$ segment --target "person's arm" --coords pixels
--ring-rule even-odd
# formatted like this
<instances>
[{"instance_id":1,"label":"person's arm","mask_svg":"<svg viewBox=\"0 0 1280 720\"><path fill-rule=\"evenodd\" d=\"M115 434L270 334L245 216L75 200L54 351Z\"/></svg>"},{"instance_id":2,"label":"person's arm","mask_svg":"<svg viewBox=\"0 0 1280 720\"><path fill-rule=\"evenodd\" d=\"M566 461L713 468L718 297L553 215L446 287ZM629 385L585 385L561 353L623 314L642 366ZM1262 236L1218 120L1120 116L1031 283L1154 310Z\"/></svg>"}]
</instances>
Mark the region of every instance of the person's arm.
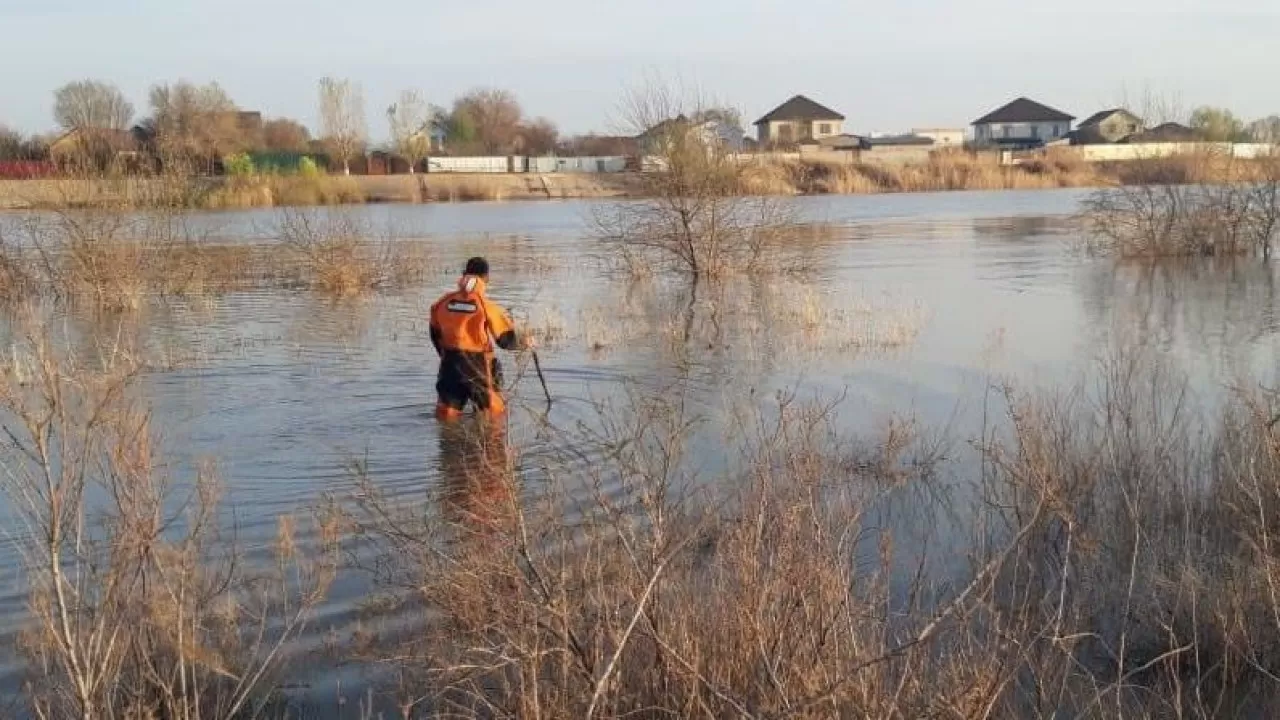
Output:
<instances>
[{"instance_id":1,"label":"person's arm","mask_svg":"<svg viewBox=\"0 0 1280 720\"><path fill-rule=\"evenodd\" d=\"M497 346L509 352L521 349L521 339L517 333L507 313L503 308L485 300L484 305L487 323L491 334Z\"/></svg>"},{"instance_id":2,"label":"person's arm","mask_svg":"<svg viewBox=\"0 0 1280 720\"><path fill-rule=\"evenodd\" d=\"M429 322L429 331L431 342L439 357L443 355L442 340L442 332L436 321L436 315L439 304L439 301L431 307Z\"/></svg>"}]
</instances>

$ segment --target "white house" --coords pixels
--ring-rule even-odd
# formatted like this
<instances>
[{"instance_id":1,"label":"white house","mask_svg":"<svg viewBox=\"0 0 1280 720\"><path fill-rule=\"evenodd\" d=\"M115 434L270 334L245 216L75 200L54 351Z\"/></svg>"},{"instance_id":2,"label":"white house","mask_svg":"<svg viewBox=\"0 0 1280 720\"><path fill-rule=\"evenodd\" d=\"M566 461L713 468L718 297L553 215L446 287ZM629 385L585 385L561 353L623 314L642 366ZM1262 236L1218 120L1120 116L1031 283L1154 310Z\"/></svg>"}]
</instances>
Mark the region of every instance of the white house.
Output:
<instances>
[{"instance_id":1,"label":"white house","mask_svg":"<svg viewBox=\"0 0 1280 720\"><path fill-rule=\"evenodd\" d=\"M1026 147L1038 147L1068 136L1074 116L1026 98L1021 97L973 122L975 144L994 145L1011 148Z\"/></svg>"}]
</instances>

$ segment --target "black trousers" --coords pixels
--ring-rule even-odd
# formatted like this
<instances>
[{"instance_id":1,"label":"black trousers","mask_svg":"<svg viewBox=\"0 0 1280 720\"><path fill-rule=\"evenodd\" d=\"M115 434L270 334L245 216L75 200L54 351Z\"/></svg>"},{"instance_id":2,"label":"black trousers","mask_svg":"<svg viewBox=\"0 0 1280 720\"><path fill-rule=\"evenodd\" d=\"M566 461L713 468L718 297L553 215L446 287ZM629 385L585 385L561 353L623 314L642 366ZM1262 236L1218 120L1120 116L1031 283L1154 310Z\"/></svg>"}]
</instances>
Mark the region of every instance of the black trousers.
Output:
<instances>
[{"instance_id":1,"label":"black trousers","mask_svg":"<svg viewBox=\"0 0 1280 720\"><path fill-rule=\"evenodd\" d=\"M456 351L445 351L442 356L436 386L440 403L456 410L463 410L470 401L480 410L488 410L490 405L490 393L500 392L502 384L502 370L497 358L483 353Z\"/></svg>"}]
</instances>

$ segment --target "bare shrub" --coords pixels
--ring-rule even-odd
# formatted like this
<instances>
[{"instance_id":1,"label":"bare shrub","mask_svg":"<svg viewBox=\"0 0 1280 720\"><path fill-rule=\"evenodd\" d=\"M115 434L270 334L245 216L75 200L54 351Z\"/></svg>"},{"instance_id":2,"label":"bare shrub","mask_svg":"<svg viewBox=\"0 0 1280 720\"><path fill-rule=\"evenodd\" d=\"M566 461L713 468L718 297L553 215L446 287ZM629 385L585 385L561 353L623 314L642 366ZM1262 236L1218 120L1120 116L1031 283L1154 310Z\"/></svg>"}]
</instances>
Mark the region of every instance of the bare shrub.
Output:
<instances>
[{"instance_id":1,"label":"bare shrub","mask_svg":"<svg viewBox=\"0 0 1280 720\"><path fill-rule=\"evenodd\" d=\"M1222 158L1205 158L1200 161L1214 165L1217 169L1197 171L1197 175L1213 179L1195 184L1148 184L1130 185L1099 190L1085 201L1083 213L1093 249L1123 257L1258 255L1269 258L1280 218L1280 172L1275 158L1248 163ZM1168 166L1165 160L1137 161L1149 177L1159 177Z\"/></svg>"},{"instance_id":2,"label":"bare shrub","mask_svg":"<svg viewBox=\"0 0 1280 720\"><path fill-rule=\"evenodd\" d=\"M614 453L568 477L552 469L549 492L529 511L520 502L519 460L501 450L468 453L459 470L490 512L482 522L460 514L446 527L382 496L366 476L359 523L372 542L393 554L383 581L415 591L402 602L425 604L426 627L413 633L381 634L371 623L360 647L361 656L411 659L395 664L397 703L436 714L583 717L616 717L640 711L716 717L746 708L762 714L793 708L852 708L877 684L876 673L850 679L841 674L882 656L890 616L876 608L889 590L883 567L856 575L851 560L870 500L910 477L899 456L909 444L899 436L888 437L880 448L861 449L836 443L826 422L829 408L793 405L787 400L776 421L763 421L744 447L751 459L741 485L717 516L718 502L683 495L691 420L668 402L643 402L630 415L606 423L595 441Z\"/></svg>"},{"instance_id":3,"label":"bare shrub","mask_svg":"<svg viewBox=\"0 0 1280 720\"><path fill-rule=\"evenodd\" d=\"M834 430L831 405L806 405L785 397L776 411L741 415L728 437L742 459L719 486L697 482L691 439L701 427L676 398L636 400L623 410L603 409L599 429L561 445L578 449L542 457L536 465L477 427L447 468L442 521L415 504L382 496L374 479L364 472L356 524L374 552L369 559L390 594L376 608L410 612L422 625L407 633L397 619L384 628L373 608L358 640L358 657L377 663L405 715L604 717L655 716L706 717L1182 717L1269 716L1280 704L1280 564L1274 542L1280 521L1280 444L1274 436L1280 405L1272 393L1242 392L1228 405L1216 432L1204 432L1186 402L1185 382L1140 354L1107 361L1100 385L1059 394L1003 392L1008 422L984 430L972 469L979 480L954 503L937 482L946 446L924 442L912 426L891 422L874 442L854 442ZM914 499L923 526L948 525L971 536L961 555L901 548L885 512L904 496Z\"/></svg>"},{"instance_id":4,"label":"bare shrub","mask_svg":"<svg viewBox=\"0 0 1280 720\"><path fill-rule=\"evenodd\" d=\"M422 277L425 271L424 259L408 255L409 247L390 238L379 241L370 240L368 230L360 225L349 213L285 209L282 214L278 230L281 241L298 264L296 275L302 285L339 297L348 297L383 288L399 286Z\"/></svg>"},{"instance_id":5,"label":"bare shrub","mask_svg":"<svg viewBox=\"0 0 1280 720\"><path fill-rule=\"evenodd\" d=\"M25 565L31 617L18 648L27 661L26 695L30 711L39 718L181 717L186 718L232 718L255 713L265 704L288 643L300 633L334 576L336 527L329 523L320 532L326 544L315 556L303 556L294 545L291 523L283 522L275 567L247 569L217 527L218 484L207 467L184 487L166 474L156 454L148 409L138 401L131 384L140 367L136 357L117 347L97 358L79 360L40 322L30 317L0 370L0 405L6 417L1 483ZM191 494L188 502L174 502L179 491Z\"/></svg>"},{"instance_id":6,"label":"bare shrub","mask_svg":"<svg viewBox=\"0 0 1280 720\"><path fill-rule=\"evenodd\" d=\"M656 269L681 273L695 279L718 278L730 272L750 273L768 269L768 252L779 230L793 221L787 206L769 197L744 197L749 167L737 161L731 141L723 137L716 122L706 119L706 107L698 101L681 99L673 90L654 85L627 97L625 111L628 123L641 135L641 152L653 171L642 174L640 200L610 205L596 214L597 231L611 259L620 262L635 274L644 274Z\"/></svg>"},{"instance_id":7,"label":"bare shrub","mask_svg":"<svg viewBox=\"0 0 1280 720\"><path fill-rule=\"evenodd\" d=\"M247 286L253 279L254 250L246 245L217 245L193 229L173 196L182 190L167 188L166 178L154 178L155 183L135 191L146 194L148 210L134 210L131 204L121 205L115 195L98 195L102 185L86 185L70 182L63 188L67 194L81 201L24 219L14 239L15 251L10 257L24 265L22 271L30 281L22 286L27 294L42 293L104 311L139 310L147 299L199 295Z\"/></svg>"}]
</instances>

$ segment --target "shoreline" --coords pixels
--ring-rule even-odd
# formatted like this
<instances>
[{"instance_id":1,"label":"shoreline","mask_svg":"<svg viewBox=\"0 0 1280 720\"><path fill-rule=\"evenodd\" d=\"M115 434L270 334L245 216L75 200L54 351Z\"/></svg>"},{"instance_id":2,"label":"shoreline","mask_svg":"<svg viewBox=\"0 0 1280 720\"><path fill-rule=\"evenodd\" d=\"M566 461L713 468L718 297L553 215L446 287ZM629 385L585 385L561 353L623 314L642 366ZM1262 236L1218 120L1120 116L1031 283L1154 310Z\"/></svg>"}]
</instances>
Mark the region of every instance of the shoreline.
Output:
<instances>
[{"instance_id":1,"label":"shoreline","mask_svg":"<svg viewBox=\"0 0 1280 720\"><path fill-rule=\"evenodd\" d=\"M161 207L202 210L321 206L373 203L400 204L447 202L646 198L651 177L637 172L618 173L438 173L371 176L272 176L183 178L149 177L61 178L0 181L0 211L53 210L92 206ZM1037 190L1156 184L1218 183L1238 180L1229 169L1191 156L1167 158L1153 164L1136 161L1092 164L1051 157L1015 165L1004 165L967 156L951 156L908 165L834 164L811 161L769 163L743 167L741 192L745 195L776 196L859 195L971 191Z\"/></svg>"}]
</instances>

